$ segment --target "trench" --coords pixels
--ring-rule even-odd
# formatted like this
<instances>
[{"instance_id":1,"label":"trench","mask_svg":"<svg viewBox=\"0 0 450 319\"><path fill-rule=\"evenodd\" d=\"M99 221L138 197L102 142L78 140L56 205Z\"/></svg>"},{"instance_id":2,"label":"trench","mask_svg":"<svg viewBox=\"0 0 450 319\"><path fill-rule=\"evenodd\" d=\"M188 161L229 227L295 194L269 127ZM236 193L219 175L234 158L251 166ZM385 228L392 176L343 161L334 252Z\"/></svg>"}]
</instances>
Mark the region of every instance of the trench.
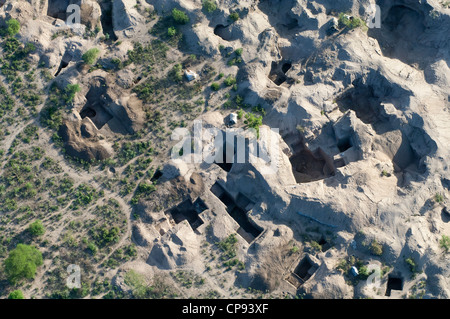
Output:
<instances>
[{"instance_id":1,"label":"trench","mask_svg":"<svg viewBox=\"0 0 450 319\"><path fill-rule=\"evenodd\" d=\"M217 182L211 187L211 192L222 201L225 206L228 213L240 226L237 233L249 243L253 242L258 236L262 233L263 229L251 222L246 212L255 204L243 194L239 193L236 200Z\"/></svg>"},{"instance_id":2,"label":"trench","mask_svg":"<svg viewBox=\"0 0 450 319\"><path fill-rule=\"evenodd\" d=\"M108 100L106 96L106 88L105 84L103 80L99 80L96 84L91 87L86 96L86 103L80 112L81 118L89 117L98 129L100 129L108 122L113 118L113 115L106 111L108 104Z\"/></svg>"},{"instance_id":3,"label":"trench","mask_svg":"<svg viewBox=\"0 0 450 319\"><path fill-rule=\"evenodd\" d=\"M398 170L410 169L414 171L421 172L420 165L420 156L414 151L408 138L404 132L396 128L390 123L389 118L383 116L382 98L376 94L375 88L370 85L363 84L359 79L353 82L354 87L348 90L335 100L339 108L343 113L349 110L354 111L357 117L364 123L371 126L379 137L381 141L376 147L391 157L393 162ZM339 141L337 146L341 152L353 146L352 140L348 138ZM395 88L387 86L384 93L388 96L394 92Z\"/></svg>"},{"instance_id":4,"label":"trench","mask_svg":"<svg viewBox=\"0 0 450 319\"><path fill-rule=\"evenodd\" d=\"M101 10L101 14L100 23L101 23L104 35L109 37L109 40L115 41L118 39L114 32L113 22L112 15L112 5L113 5L111 0L103 0L103 1L99 3Z\"/></svg>"},{"instance_id":5,"label":"trench","mask_svg":"<svg viewBox=\"0 0 450 319\"><path fill-rule=\"evenodd\" d=\"M300 142L293 146L294 153L289 159L291 163L294 177L295 177L297 183L306 183L327 178L335 174L335 166L331 157L329 156L319 148L313 152L303 143Z\"/></svg>"},{"instance_id":6,"label":"trench","mask_svg":"<svg viewBox=\"0 0 450 319\"><path fill-rule=\"evenodd\" d=\"M67 51L66 51L63 56L62 58L58 69L54 76L57 77L63 69L67 67L72 60L73 57L71 52Z\"/></svg>"},{"instance_id":7,"label":"trench","mask_svg":"<svg viewBox=\"0 0 450 319\"><path fill-rule=\"evenodd\" d=\"M285 82L286 82L288 78L285 74L291 69L292 65L293 64L289 61L285 61L283 60L278 62L274 61L273 61L271 66L271 70L269 74L269 79L277 85L279 86Z\"/></svg>"},{"instance_id":8,"label":"trench","mask_svg":"<svg viewBox=\"0 0 450 319\"><path fill-rule=\"evenodd\" d=\"M379 42L383 55L387 57L397 59L407 64L412 65L416 62L422 70L429 63L428 61L436 56L437 50L433 48L420 44L420 38L424 37L426 28L425 23L425 16L424 12L418 11L412 8L402 4L397 4L391 7L385 6L381 6L381 12L388 12L381 22L381 28L372 28L368 30L368 35Z\"/></svg>"},{"instance_id":9,"label":"trench","mask_svg":"<svg viewBox=\"0 0 450 319\"><path fill-rule=\"evenodd\" d=\"M203 220L199 216L200 212L201 213L208 208L203 201L199 197L194 203L189 199L184 201L175 207L171 208L170 210L166 211L166 214L170 215L177 225L178 224L186 219L194 232L200 225L204 224Z\"/></svg>"}]
</instances>

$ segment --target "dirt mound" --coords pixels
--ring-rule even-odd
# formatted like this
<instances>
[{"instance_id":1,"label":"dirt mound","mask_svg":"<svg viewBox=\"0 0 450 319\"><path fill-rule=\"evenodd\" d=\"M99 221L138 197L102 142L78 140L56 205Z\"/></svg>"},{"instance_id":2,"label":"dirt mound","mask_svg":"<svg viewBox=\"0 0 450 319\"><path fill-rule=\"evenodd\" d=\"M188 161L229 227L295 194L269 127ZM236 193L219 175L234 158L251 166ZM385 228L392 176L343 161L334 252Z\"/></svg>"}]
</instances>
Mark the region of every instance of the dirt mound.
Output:
<instances>
[{"instance_id":1,"label":"dirt mound","mask_svg":"<svg viewBox=\"0 0 450 319\"><path fill-rule=\"evenodd\" d=\"M59 134L63 141L66 152L69 156L81 159L88 162L105 160L112 155L112 150L110 146L103 141L99 140L98 135L98 131L95 126L89 118L86 119L73 121L65 120L59 130Z\"/></svg>"}]
</instances>

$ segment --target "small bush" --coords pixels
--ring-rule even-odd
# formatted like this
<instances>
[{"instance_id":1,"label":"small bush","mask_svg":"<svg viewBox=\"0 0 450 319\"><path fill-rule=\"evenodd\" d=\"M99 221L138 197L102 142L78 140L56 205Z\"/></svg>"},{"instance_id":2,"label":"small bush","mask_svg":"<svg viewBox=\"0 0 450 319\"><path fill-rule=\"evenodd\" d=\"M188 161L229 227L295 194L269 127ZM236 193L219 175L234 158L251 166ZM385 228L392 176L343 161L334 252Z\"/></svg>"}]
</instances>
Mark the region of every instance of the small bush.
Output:
<instances>
[{"instance_id":1,"label":"small bush","mask_svg":"<svg viewBox=\"0 0 450 319\"><path fill-rule=\"evenodd\" d=\"M225 85L228 86L233 86L236 82L236 80L233 76L229 75L228 75L226 79L224 81Z\"/></svg>"},{"instance_id":2,"label":"small bush","mask_svg":"<svg viewBox=\"0 0 450 319\"><path fill-rule=\"evenodd\" d=\"M449 252L450 248L450 237L445 235L442 235L442 237L440 241L439 242L441 248L445 250L446 253Z\"/></svg>"},{"instance_id":3,"label":"small bush","mask_svg":"<svg viewBox=\"0 0 450 319\"><path fill-rule=\"evenodd\" d=\"M36 220L36 221L29 225L28 230L34 237L38 237L43 235L45 232L46 231L43 225L42 224L41 220Z\"/></svg>"},{"instance_id":4,"label":"small bush","mask_svg":"<svg viewBox=\"0 0 450 319\"><path fill-rule=\"evenodd\" d=\"M215 82L211 84L211 89L214 91L218 91L220 87L221 86L217 83Z\"/></svg>"},{"instance_id":5,"label":"small bush","mask_svg":"<svg viewBox=\"0 0 450 319\"><path fill-rule=\"evenodd\" d=\"M172 16L174 20L177 24L186 24L189 22L189 18L186 13L182 11L175 8L172 11Z\"/></svg>"},{"instance_id":6,"label":"small bush","mask_svg":"<svg viewBox=\"0 0 450 319\"><path fill-rule=\"evenodd\" d=\"M339 16L339 24L342 26L344 26L350 29L354 29L359 27L363 27L366 28L366 26L365 22L361 19L357 17L353 17L348 15L344 13L340 13Z\"/></svg>"},{"instance_id":7,"label":"small bush","mask_svg":"<svg viewBox=\"0 0 450 319\"><path fill-rule=\"evenodd\" d=\"M230 17L231 20L235 22L239 20L240 17L238 13L236 12L232 12L234 13L231 13L229 17Z\"/></svg>"},{"instance_id":8,"label":"small bush","mask_svg":"<svg viewBox=\"0 0 450 319\"><path fill-rule=\"evenodd\" d=\"M15 19L11 19L6 22L7 26L7 30L6 31L9 36L13 36L17 34L20 30L20 22Z\"/></svg>"},{"instance_id":9,"label":"small bush","mask_svg":"<svg viewBox=\"0 0 450 319\"><path fill-rule=\"evenodd\" d=\"M170 27L169 26L168 31L167 33L169 37L173 37L175 36L177 32L175 27Z\"/></svg>"},{"instance_id":10,"label":"small bush","mask_svg":"<svg viewBox=\"0 0 450 319\"><path fill-rule=\"evenodd\" d=\"M243 49L241 48L239 48L234 51L236 55L241 56L243 52Z\"/></svg>"},{"instance_id":11,"label":"small bush","mask_svg":"<svg viewBox=\"0 0 450 319\"><path fill-rule=\"evenodd\" d=\"M85 52L82 56L83 61L87 64L90 65L94 64L94 63L96 60L100 51L98 48L92 48Z\"/></svg>"},{"instance_id":12,"label":"small bush","mask_svg":"<svg viewBox=\"0 0 450 319\"><path fill-rule=\"evenodd\" d=\"M215 1L213 0L203 0L203 9L210 13L215 12L213 11L217 10L217 5Z\"/></svg>"},{"instance_id":13,"label":"small bush","mask_svg":"<svg viewBox=\"0 0 450 319\"><path fill-rule=\"evenodd\" d=\"M383 249L382 245L375 240L373 240L370 246L370 249L371 253L377 256L381 256L383 252Z\"/></svg>"},{"instance_id":14,"label":"small bush","mask_svg":"<svg viewBox=\"0 0 450 319\"><path fill-rule=\"evenodd\" d=\"M437 203L442 203L444 200L444 198L442 194L436 193L434 198Z\"/></svg>"}]
</instances>

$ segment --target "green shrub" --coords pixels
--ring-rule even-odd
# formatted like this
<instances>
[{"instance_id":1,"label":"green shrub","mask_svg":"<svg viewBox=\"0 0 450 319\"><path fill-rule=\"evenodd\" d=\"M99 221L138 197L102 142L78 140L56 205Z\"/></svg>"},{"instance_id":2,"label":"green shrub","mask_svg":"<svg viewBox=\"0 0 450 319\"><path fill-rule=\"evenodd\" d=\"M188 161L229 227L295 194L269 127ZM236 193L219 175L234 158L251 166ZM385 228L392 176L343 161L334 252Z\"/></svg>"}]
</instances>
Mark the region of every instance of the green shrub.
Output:
<instances>
[{"instance_id":1,"label":"green shrub","mask_svg":"<svg viewBox=\"0 0 450 319\"><path fill-rule=\"evenodd\" d=\"M21 290L15 290L9 294L8 299L25 299L23 294Z\"/></svg>"},{"instance_id":2,"label":"green shrub","mask_svg":"<svg viewBox=\"0 0 450 319\"><path fill-rule=\"evenodd\" d=\"M234 51L236 55L241 56L243 52L243 49L241 48L239 48Z\"/></svg>"},{"instance_id":3,"label":"green shrub","mask_svg":"<svg viewBox=\"0 0 450 319\"><path fill-rule=\"evenodd\" d=\"M7 26L7 30L6 31L9 36L13 36L17 34L20 30L20 22L15 19L10 19L6 22Z\"/></svg>"},{"instance_id":4,"label":"green shrub","mask_svg":"<svg viewBox=\"0 0 450 319\"><path fill-rule=\"evenodd\" d=\"M204 9L209 13L211 13L217 10L217 5L215 1L213 0L203 0L202 4Z\"/></svg>"},{"instance_id":5,"label":"green shrub","mask_svg":"<svg viewBox=\"0 0 450 319\"><path fill-rule=\"evenodd\" d=\"M236 80L233 76L229 75L228 75L226 79L224 81L225 85L228 86L233 86L236 82Z\"/></svg>"},{"instance_id":6,"label":"green shrub","mask_svg":"<svg viewBox=\"0 0 450 319\"><path fill-rule=\"evenodd\" d=\"M353 17L348 15L344 13L340 13L339 16L339 24L346 27L350 29L354 29L360 27L367 28L365 22L361 19L357 17Z\"/></svg>"},{"instance_id":7,"label":"green shrub","mask_svg":"<svg viewBox=\"0 0 450 319\"><path fill-rule=\"evenodd\" d=\"M177 31L175 27L170 27L169 26L168 31L167 33L169 37L172 37L176 35Z\"/></svg>"},{"instance_id":8,"label":"green shrub","mask_svg":"<svg viewBox=\"0 0 450 319\"><path fill-rule=\"evenodd\" d=\"M412 273L416 273L417 271L417 265L414 259L410 257L408 258L406 258L405 261L409 267Z\"/></svg>"},{"instance_id":9,"label":"green shrub","mask_svg":"<svg viewBox=\"0 0 450 319\"><path fill-rule=\"evenodd\" d=\"M239 20L240 17L238 13L236 12L234 12L229 15L229 16L231 20L235 22Z\"/></svg>"},{"instance_id":10,"label":"green shrub","mask_svg":"<svg viewBox=\"0 0 450 319\"><path fill-rule=\"evenodd\" d=\"M450 248L450 237L445 235L442 235L442 237L440 241L439 242L441 248L445 250L445 252L449 252Z\"/></svg>"},{"instance_id":11,"label":"green shrub","mask_svg":"<svg viewBox=\"0 0 450 319\"><path fill-rule=\"evenodd\" d=\"M358 270L359 278L364 280L368 278L368 276L372 273L369 273L368 268L367 266L363 265L358 268Z\"/></svg>"},{"instance_id":12,"label":"green shrub","mask_svg":"<svg viewBox=\"0 0 450 319\"><path fill-rule=\"evenodd\" d=\"M87 64L90 65L94 64L94 63L96 60L100 51L98 48L92 48L85 52L82 56L83 61Z\"/></svg>"},{"instance_id":13,"label":"green shrub","mask_svg":"<svg viewBox=\"0 0 450 319\"><path fill-rule=\"evenodd\" d=\"M41 220L36 220L36 221L30 224L28 228L28 230L34 237L38 237L43 235L45 232L46 231L43 225L42 224Z\"/></svg>"},{"instance_id":14,"label":"green shrub","mask_svg":"<svg viewBox=\"0 0 450 319\"><path fill-rule=\"evenodd\" d=\"M98 249L98 247L94 244L96 243L91 242L89 244L88 242L87 248L92 255L95 255L97 253Z\"/></svg>"},{"instance_id":15,"label":"green shrub","mask_svg":"<svg viewBox=\"0 0 450 319\"><path fill-rule=\"evenodd\" d=\"M175 64L169 74L170 78L174 81L177 82L181 82L182 80L183 75L182 70L182 65L180 64Z\"/></svg>"},{"instance_id":16,"label":"green shrub","mask_svg":"<svg viewBox=\"0 0 450 319\"><path fill-rule=\"evenodd\" d=\"M436 193L434 198L437 203L442 203L444 200L444 198L442 194Z\"/></svg>"},{"instance_id":17,"label":"green shrub","mask_svg":"<svg viewBox=\"0 0 450 319\"><path fill-rule=\"evenodd\" d=\"M42 265L43 261L41 252L37 249L35 247L23 244L18 244L16 248L10 252L8 258L4 261L4 265L5 273L9 281L14 284L18 282L23 279L33 279L36 273L37 267Z\"/></svg>"},{"instance_id":18,"label":"green shrub","mask_svg":"<svg viewBox=\"0 0 450 319\"><path fill-rule=\"evenodd\" d=\"M220 87L220 84L219 84L215 82L211 84L211 89L214 91L218 91Z\"/></svg>"},{"instance_id":19,"label":"green shrub","mask_svg":"<svg viewBox=\"0 0 450 319\"><path fill-rule=\"evenodd\" d=\"M182 11L175 8L172 11L172 16L174 20L177 24L186 24L189 22L189 18L186 13Z\"/></svg>"}]
</instances>

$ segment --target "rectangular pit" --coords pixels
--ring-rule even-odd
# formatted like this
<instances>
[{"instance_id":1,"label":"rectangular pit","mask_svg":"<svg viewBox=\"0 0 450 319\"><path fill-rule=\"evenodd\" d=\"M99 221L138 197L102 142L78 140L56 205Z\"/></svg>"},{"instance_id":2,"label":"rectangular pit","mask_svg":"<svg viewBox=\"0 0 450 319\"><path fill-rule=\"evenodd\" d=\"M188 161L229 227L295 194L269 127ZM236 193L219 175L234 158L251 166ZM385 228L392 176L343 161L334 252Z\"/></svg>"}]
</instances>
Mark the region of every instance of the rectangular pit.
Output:
<instances>
[{"instance_id":1,"label":"rectangular pit","mask_svg":"<svg viewBox=\"0 0 450 319\"><path fill-rule=\"evenodd\" d=\"M258 236L262 233L263 229L253 223L249 218L246 212L255 204L243 194L239 193L236 202L233 198L220 184L216 182L211 188L211 191L215 196L219 198L226 207L228 214L238 223L240 227L236 232L249 243L253 242ZM246 205L243 207L241 206Z\"/></svg>"},{"instance_id":2,"label":"rectangular pit","mask_svg":"<svg viewBox=\"0 0 450 319\"><path fill-rule=\"evenodd\" d=\"M166 214L170 214L176 224L177 224L185 220L187 220L193 230L195 230L204 223L202 219L198 216L201 212L207 209L207 207L202 200L198 198L193 204L191 200L187 199L177 206L167 211L166 210Z\"/></svg>"},{"instance_id":3,"label":"rectangular pit","mask_svg":"<svg viewBox=\"0 0 450 319\"><path fill-rule=\"evenodd\" d=\"M402 291L403 289L403 279L399 277L389 275L388 278L387 287L386 291L385 296L391 296L391 291L394 290Z\"/></svg>"},{"instance_id":4,"label":"rectangular pit","mask_svg":"<svg viewBox=\"0 0 450 319\"><path fill-rule=\"evenodd\" d=\"M293 272L292 272L287 276L286 280L291 284L297 288L303 284L314 274L317 269L317 266L312 262L308 256L305 256L299 263Z\"/></svg>"}]
</instances>

